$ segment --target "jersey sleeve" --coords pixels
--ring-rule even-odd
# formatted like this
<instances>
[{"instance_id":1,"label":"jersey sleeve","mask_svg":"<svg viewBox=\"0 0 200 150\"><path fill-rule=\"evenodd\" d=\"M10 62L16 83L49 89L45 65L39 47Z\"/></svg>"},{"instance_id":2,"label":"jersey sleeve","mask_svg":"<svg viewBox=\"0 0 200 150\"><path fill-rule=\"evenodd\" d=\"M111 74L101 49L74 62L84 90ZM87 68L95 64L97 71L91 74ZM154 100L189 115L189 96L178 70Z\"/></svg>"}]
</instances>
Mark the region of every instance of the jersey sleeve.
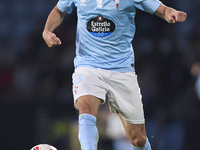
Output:
<instances>
[{"instance_id":1,"label":"jersey sleeve","mask_svg":"<svg viewBox=\"0 0 200 150\"><path fill-rule=\"evenodd\" d=\"M73 0L59 0L57 4L57 8L58 7L60 11L65 12L69 14L72 12L74 5L75 7Z\"/></svg>"},{"instance_id":2,"label":"jersey sleeve","mask_svg":"<svg viewBox=\"0 0 200 150\"><path fill-rule=\"evenodd\" d=\"M153 14L162 3L161 1L157 0L133 0L134 2L135 7L143 11L147 12L151 14Z\"/></svg>"}]
</instances>

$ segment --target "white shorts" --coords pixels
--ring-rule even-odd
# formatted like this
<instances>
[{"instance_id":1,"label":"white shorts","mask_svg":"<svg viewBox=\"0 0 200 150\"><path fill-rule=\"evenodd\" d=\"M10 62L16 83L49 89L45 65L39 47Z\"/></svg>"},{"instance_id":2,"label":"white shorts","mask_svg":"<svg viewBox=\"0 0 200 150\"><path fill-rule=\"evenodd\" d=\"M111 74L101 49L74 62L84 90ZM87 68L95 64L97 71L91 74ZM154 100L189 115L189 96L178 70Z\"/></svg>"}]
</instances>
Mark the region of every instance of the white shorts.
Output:
<instances>
[{"instance_id":1,"label":"white shorts","mask_svg":"<svg viewBox=\"0 0 200 150\"><path fill-rule=\"evenodd\" d=\"M137 75L135 75L135 72L131 72L123 73L110 71L102 69L97 69L89 67L80 67L76 69L72 76L73 80L73 87L74 105L77 110L76 100L80 97L86 95L92 95L98 98L103 100L105 103L106 99L106 95L108 102L109 106L112 113L116 113L116 112L120 113L123 118L128 122L132 124L142 124L145 122L144 118L143 105L141 99L141 94L139 86L138 87Z\"/></svg>"}]
</instances>

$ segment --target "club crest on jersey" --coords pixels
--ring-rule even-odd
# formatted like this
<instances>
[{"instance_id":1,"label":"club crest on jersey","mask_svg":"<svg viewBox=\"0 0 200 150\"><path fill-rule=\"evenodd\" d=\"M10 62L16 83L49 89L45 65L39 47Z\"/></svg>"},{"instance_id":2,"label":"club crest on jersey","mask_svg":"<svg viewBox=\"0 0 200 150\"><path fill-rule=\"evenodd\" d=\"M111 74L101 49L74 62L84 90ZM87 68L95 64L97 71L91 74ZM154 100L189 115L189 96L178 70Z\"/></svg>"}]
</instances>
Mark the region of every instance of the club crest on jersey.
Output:
<instances>
[{"instance_id":1,"label":"club crest on jersey","mask_svg":"<svg viewBox=\"0 0 200 150\"><path fill-rule=\"evenodd\" d=\"M104 16L99 15L95 18L93 18L88 21L87 25L87 29L90 33L92 35L96 37L105 37L111 34L112 34L115 29L115 25L114 22L108 19L103 17Z\"/></svg>"},{"instance_id":2,"label":"club crest on jersey","mask_svg":"<svg viewBox=\"0 0 200 150\"><path fill-rule=\"evenodd\" d=\"M122 0L112 0L116 3L117 11L119 7L119 2Z\"/></svg>"}]
</instances>

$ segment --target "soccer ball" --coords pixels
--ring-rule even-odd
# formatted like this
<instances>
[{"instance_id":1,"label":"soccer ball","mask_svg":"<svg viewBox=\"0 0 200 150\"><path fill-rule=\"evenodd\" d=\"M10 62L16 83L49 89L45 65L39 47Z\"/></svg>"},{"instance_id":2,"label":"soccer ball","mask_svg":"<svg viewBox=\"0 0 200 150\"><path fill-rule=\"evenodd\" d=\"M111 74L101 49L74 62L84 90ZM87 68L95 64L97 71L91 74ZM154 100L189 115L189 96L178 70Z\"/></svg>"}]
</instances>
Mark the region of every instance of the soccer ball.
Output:
<instances>
[{"instance_id":1,"label":"soccer ball","mask_svg":"<svg viewBox=\"0 0 200 150\"><path fill-rule=\"evenodd\" d=\"M58 150L56 148L48 144L40 144L35 146L30 150Z\"/></svg>"}]
</instances>

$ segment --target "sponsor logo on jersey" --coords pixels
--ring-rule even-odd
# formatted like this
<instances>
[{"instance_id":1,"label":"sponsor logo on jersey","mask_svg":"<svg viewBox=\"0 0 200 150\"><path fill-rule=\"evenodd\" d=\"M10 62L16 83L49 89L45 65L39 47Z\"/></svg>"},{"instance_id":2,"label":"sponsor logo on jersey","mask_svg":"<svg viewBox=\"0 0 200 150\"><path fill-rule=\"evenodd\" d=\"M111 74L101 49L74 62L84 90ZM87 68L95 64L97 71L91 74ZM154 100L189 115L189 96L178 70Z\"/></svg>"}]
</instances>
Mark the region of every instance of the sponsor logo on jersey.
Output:
<instances>
[{"instance_id":1,"label":"sponsor logo on jersey","mask_svg":"<svg viewBox=\"0 0 200 150\"><path fill-rule=\"evenodd\" d=\"M91 34L96 37L104 37L109 35L112 34L115 29L115 25L112 21L108 19L103 17L104 16L99 15L95 18L93 18L88 21L87 25L87 29L90 33Z\"/></svg>"}]
</instances>

